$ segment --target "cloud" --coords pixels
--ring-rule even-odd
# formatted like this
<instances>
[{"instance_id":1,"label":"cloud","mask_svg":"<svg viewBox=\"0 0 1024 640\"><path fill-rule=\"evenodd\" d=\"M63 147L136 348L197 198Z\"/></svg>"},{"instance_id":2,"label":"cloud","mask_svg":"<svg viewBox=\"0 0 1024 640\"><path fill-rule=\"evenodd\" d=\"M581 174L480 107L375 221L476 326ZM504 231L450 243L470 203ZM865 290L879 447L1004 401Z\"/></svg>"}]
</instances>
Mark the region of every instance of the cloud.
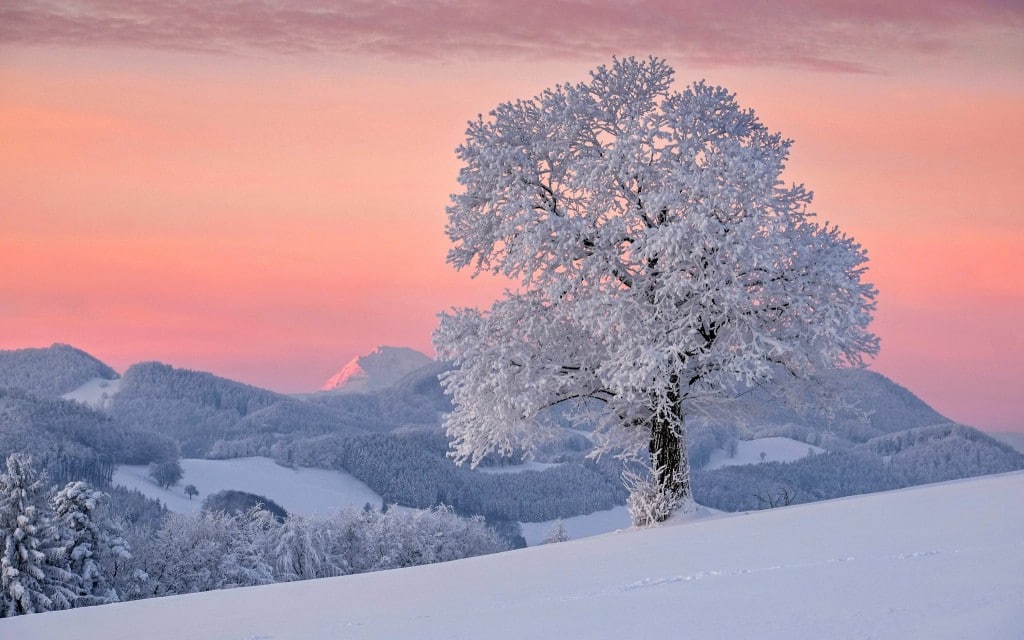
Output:
<instances>
[{"instance_id":1,"label":"cloud","mask_svg":"<svg viewBox=\"0 0 1024 640\"><path fill-rule=\"evenodd\" d=\"M205 0L77 0L18 0L0 5L0 42L9 45L52 45L78 47L119 47L198 52L299 54L313 52L375 55L401 59L504 58L585 58L652 51L705 65L784 66L844 71L866 71L880 52L902 51L930 55L947 51L956 35L981 27L1020 29L1024 26L1024 6L1013 0L862 1L768 0L762 2L673 0L502 0L491 2L468 0L341 0L336 2Z\"/></svg>"}]
</instances>

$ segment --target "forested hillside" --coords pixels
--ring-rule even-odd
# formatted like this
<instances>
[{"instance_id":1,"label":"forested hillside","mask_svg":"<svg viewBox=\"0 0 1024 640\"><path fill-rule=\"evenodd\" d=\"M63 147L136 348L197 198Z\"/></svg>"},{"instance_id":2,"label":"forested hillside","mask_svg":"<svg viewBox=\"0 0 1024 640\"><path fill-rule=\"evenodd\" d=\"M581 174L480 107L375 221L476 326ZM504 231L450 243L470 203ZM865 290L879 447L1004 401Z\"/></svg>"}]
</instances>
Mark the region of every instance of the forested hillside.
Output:
<instances>
[{"instance_id":1,"label":"forested hillside","mask_svg":"<svg viewBox=\"0 0 1024 640\"><path fill-rule=\"evenodd\" d=\"M348 471L390 502L415 508L450 504L458 513L487 515L492 521L540 521L580 515L622 504L626 495L620 479L621 464L609 456L597 461L586 458L592 447L585 408L568 403L551 409L552 438L533 453L536 460L559 465L542 470L492 475L457 466L447 457L448 441L439 424L451 406L437 379L449 366L434 362L400 378L394 385L369 393L316 393L301 397L282 395L206 373L174 368L157 362L130 366L102 414L73 403L42 399L23 391L6 391L0 397L7 419L0 453L29 451L55 476L82 473L101 482L114 462L142 462L173 456L178 446L186 457L225 458L266 455L287 466L307 466ZM837 370L813 383L792 389L754 389L735 400L696 408L687 420L687 439L697 501L724 510L765 508L785 502L802 502L1024 468L1022 455L971 428L951 423L907 390L879 374L864 370ZM116 375L106 365L73 348L58 345L50 349L5 352L7 379L36 380L47 374L59 379L68 361L78 373L54 389L62 389L97 374ZM713 451L735 449L735 442L776 436L790 438L827 451L792 462L774 462L701 471ZM522 451L512 456L485 458L484 465L521 463Z\"/></svg>"},{"instance_id":2,"label":"forested hillside","mask_svg":"<svg viewBox=\"0 0 1024 640\"><path fill-rule=\"evenodd\" d=\"M10 453L21 452L31 455L38 469L47 473L51 482L58 483L74 480L87 480L99 486L108 484L115 464L141 464L178 457L178 446L175 441L159 434L132 429L108 415L71 401L43 398L19 389L0 389L0 459L5 459Z\"/></svg>"},{"instance_id":3,"label":"forested hillside","mask_svg":"<svg viewBox=\"0 0 1024 640\"><path fill-rule=\"evenodd\" d=\"M101 378L111 380L118 378L117 372L91 355L68 345L57 343L48 348L30 348L14 350L0 350L0 388L16 388L31 392L44 397L56 397L74 390L93 378Z\"/></svg>"},{"instance_id":4,"label":"forested hillside","mask_svg":"<svg viewBox=\"0 0 1024 640\"><path fill-rule=\"evenodd\" d=\"M710 471L696 470L693 477L698 503L727 511L751 510L887 490L968 477L1012 471L1024 468L1024 455L977 430L960 425L949 424L913 429L877 437L850 450L841 450L812 455L790 463L773 462L727 467Z\"/></svg>"},{"instance_id":5,"label":"forested hillside","mask_svg":"<svg viewBox=\"0 0 1024 640\"><path fill-rule=\"evenodd\" d=\"M206 457L214 442L238 433L237 424L247 416L279 402L289 400L286 396L221 378L208 373L174 368L164 364L151 362L133 365L124 374L119 393L112 397L109 410L114 417L137 428L164 434L180 443L183 455L190 457Z\"/></svg>"}]
</instances>

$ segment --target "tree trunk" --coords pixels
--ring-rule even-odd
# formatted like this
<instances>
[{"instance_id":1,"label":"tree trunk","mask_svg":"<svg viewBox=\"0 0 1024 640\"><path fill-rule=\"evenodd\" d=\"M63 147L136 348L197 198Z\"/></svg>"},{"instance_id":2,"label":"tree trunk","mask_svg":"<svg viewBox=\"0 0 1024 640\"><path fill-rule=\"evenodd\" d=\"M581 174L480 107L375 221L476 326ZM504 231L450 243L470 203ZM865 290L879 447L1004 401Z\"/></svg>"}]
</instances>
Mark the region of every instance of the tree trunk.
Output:
<instances>
[{"instance_id":1,"label":"tree trunk","mask_svg":"<svg viewBox=\"0 0 1024 640\"><path fill-rule=\"evenodd\" d=\"M685 440L685 427L677 377L672 375L667 396L668 402L666 407L655 414L652 420L651 439L649 445L649 450L656 481L664 494L675 499L680 505L692 501L692 493L690 483L690 471Z\"/></svg>"}]
</instances>

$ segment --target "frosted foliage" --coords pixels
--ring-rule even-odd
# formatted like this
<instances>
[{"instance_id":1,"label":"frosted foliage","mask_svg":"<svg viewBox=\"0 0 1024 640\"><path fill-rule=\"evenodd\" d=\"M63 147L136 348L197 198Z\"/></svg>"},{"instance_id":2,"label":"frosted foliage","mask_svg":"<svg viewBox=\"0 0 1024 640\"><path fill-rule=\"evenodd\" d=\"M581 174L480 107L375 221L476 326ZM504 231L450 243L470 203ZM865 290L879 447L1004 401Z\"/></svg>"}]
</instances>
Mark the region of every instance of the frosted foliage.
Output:
<instances>
[{"instance_id":1,"label":"frosted foliage","mask_svg":"<svg viewBox=\"0 0 1024 640\"><path fill-rule=\"evenodd\" d=\"M626 505L633 525L639 527L647 527L666 520L673 512L681 507L685 513L695 508L695 503L691 500L682 505L678 505L674 497L663 492L653 478L654 473L640 474L631 470L625 470L623 474L623 481L629 492Z\"/></svg>"},{"instance_id":2,"label":"frosted foliage","mask_svg":"<svg viewBox=\"0 0 1024 640\"><path fill-rule=\"evenodd\" d=\"M0 580L0 617L65 609L71 606L75 593L67 585L74 577L62 567L62 555L46 512L38 507L43 487L28 457L15 454L7 458L6 473L0 474Z\"/></svg>"},{"instance_id":3,"label":"frosted foliage","mask_svg":"<svg viewBox=\"0 0 1024 640\"><path fill-rule=\"evenodd\" d=\"M111 603L120 600L105 565L131 559L126 542L108 525L102 524L95 519L96 510L106 495L93 489L85 482L78 481L69 483L54 495L51 501L52 508L60 534L69 571L75 575L80 589L75 606Z\"/></svg>"},{"instance_id":4,"label":"frosted foliage","mask_svg":"<svg viewBox=\"0 0 1024 640\"><path fill-rule=\"evenodd\" d=\"M569 536L561 519L557 519L547 534L542 541L541 544L550 544L564 542L569 540Z\"/></svg>"},{"instance_id":5,"label":"frosted foliage","mask_svg":"<svg viewBox=\"0 0 1024 640\"><path fill-rule=\"evenodd\" d=\"M452 195L447 232L454 244L448 259L454 267L505 275L519 284L488 310L460 309L443 315L434 339L439 358L458 365L442 379L455 407L446 423L455 458L476 464L490 452L530 451L545 437L540 412L565 398L593 399L604 403L597 454L612 451L634 457L649 445L652 421L661 416L681 438L683 407L768 382L782 371L802 376L837 365L861 365L863 356L877 352L877 339L868 331L876 290L863 280L867 255L856 242L831 225L816 222L808 189L781 181L791 142L768 130L725 89L697 81L680 92L671 90L673 71L663 60L628 58L594 70L588 83L559 85L532 99L503 104L468 124L466 143L459 147L461 192Z\"/></svg>"}]
</instances>

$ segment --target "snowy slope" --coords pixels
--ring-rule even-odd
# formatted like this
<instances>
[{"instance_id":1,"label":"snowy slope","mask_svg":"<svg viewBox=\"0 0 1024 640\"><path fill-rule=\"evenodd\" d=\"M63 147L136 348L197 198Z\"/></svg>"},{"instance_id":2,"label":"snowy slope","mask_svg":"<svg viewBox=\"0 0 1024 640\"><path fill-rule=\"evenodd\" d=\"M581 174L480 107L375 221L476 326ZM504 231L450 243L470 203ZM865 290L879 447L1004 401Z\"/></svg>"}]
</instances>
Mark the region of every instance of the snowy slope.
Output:
<instances>
[{"instance_id":1,"label":"snowy slope","mask_svg":"<svg viewBox=\"0 0 1024 640\"><path fill-rule=\"evenodd\" d=\"M113 380L100 377L94 377L73 390L60 396L62 399L78 401L95 409L105 409L110 398L120 391L121 377Z\"/></svg>"},{"instance_id":2,"label":"snowy slope","mask_svg":"<svg viewBox=\"0 0 1024 640\"><path fill-rule=\"evenodd\" d=\"M148 467L123 465L117 468L112 483L138 490L148 497L160 500L172 511L184 513L199 511L204 497L222 490L231 489L258 494L276 502L289 512L305 515L324 514L351 506L361 507L368 503L380 507L381 497L360 481L345 472L310 468L291 469L279 465L269 458L253 457L225 460L184 459L180 462L185 473L179 485L168 489L160 488L148 475ZM197 498L190 500L182 490L188 484L195 485L200 493Z\"/></svg>"},{"instance_id":3,"label":"snowy slope","mask_svg":"<svg viewBox=\"0 0 1024 640\"><path fill-rule=\"evenodd\" d=\"M822 448L784 437L769 437L750 440L738 441L735 455L731 456L725 451L721 449L716 449L712 451L703 470L711 470L733 465L756 464L762 462L791 462L807 456L812 450L815 454L825 452ZM761 453L766 454L762 460Z\"/></svg>"},{"instance_id":4,"label":"snowy slope","mask_svg":"<svg viewBox=\"0 0 1024 640\"><path fill-rule=\"evenodd\" d=\"M348 363L321 387L321 391L330 391L352 393L363 393L382 389L396 382L404 376L434 361L421 352L405 347L379 346L369 354L355 358Z\"/></svg>"},{"instance_id":5,"label":"snowy slope","mask_svg":"<svg viewBox=\"0 0 1024 640\"><path fill-rule=\"evenodd\" d=\"M444 638L485 639L561 638L622 639L642 637L786 640L830 638L1014 640L1022 637L1024 617L1024 472L1006 474L752 513L672 524L651 530L626 532L438 565L323 580L173 597L0 620L0 636L25 640L76 638L83 640L148 639L232 640Z\"/></svg>"}]
</instances>

